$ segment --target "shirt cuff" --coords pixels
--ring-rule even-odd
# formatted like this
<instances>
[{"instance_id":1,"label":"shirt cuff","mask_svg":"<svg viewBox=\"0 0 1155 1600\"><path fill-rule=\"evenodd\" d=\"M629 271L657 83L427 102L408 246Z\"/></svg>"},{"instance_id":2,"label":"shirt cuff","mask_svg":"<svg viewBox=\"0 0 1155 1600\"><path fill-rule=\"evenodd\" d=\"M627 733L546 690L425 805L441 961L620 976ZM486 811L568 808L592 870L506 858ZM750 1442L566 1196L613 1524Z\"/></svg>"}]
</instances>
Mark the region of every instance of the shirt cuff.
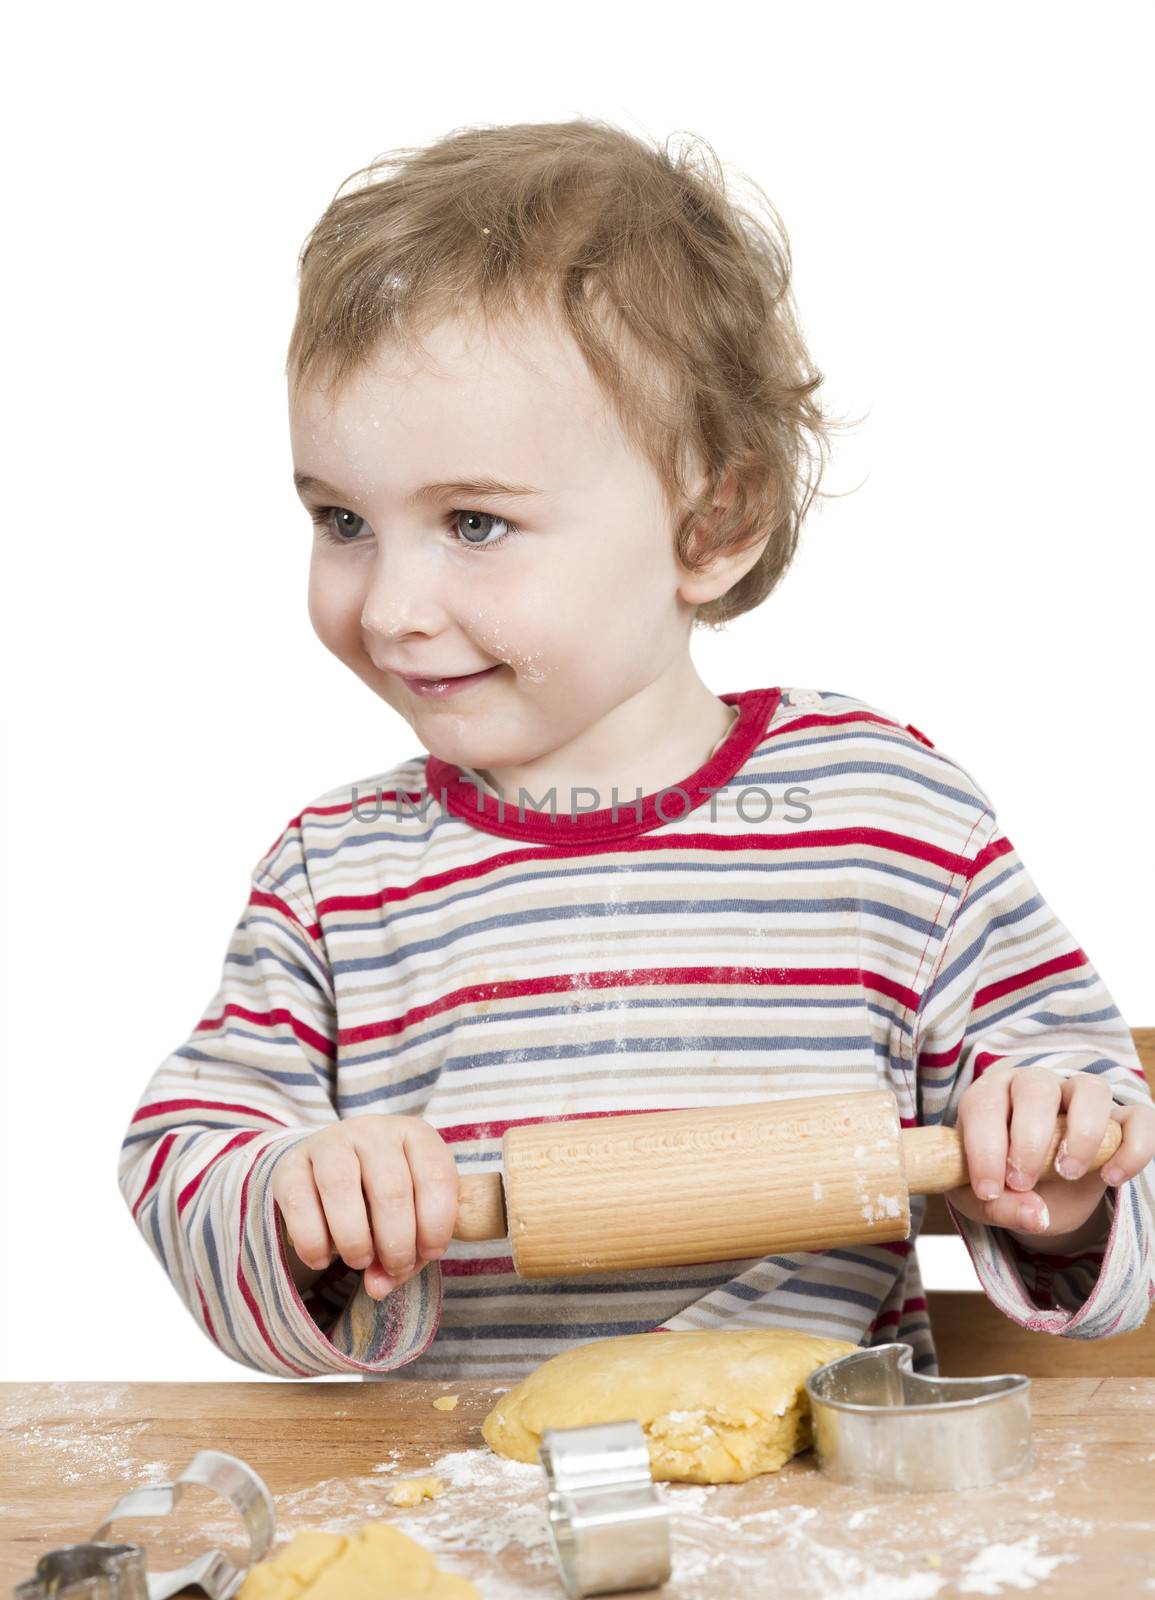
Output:
<instances>
[{"instance_id":1,"label":"shirt cuff","mask_svg":"<svg viewBox=\"0 0 1155 1600\"><path fill-rule=\"evenodd\" d=\"M1111 1226L1105 1242L1070 1256L1048 1255L1020 1244L1008 1231L973 1220L946 1203L965 1244L983 1290L1001 1312L1021 1327L1062 1337L1097 1339L1132 1331L1141 1325L1150 1306L1152 1293L1150 1227L1145 1221L1137 1182L1129 1181L1108 1192Z\"/></svg>"}]
</instances>

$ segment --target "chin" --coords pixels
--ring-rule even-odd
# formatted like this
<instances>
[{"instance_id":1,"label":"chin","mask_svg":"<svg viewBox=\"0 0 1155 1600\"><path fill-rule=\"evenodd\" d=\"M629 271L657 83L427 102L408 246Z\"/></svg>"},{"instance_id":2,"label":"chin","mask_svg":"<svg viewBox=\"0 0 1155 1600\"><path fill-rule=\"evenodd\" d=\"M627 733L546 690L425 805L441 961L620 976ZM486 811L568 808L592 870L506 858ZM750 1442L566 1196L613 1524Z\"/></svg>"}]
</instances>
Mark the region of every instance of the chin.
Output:
<instances>
[{"instance_id":1,"label":"chin","mask_svg":"<svg viewBox=\"0 0 1155 1600\"><path fill-rule=\"evenodd\" d=\"M474 769L487 769L494 765L507 765L505 758L464 739L443 736L438 729L423 731L423 739L429 751L441 759L459 766Z\"/></svg>"},{"instance_id":2,"label":"chin","mask_svg":"<svg viewBox=\"0 0 1155 1600\"><path fill-rule=\"evenodd\" d=\"M479 770L523 764L527 758L519 751L509 752L503 749L485 745L464 728L459 730L437 725L436 718L418 723L423 741L430 752L441 759L459 766Z\"/></svg>"}]
</instances>

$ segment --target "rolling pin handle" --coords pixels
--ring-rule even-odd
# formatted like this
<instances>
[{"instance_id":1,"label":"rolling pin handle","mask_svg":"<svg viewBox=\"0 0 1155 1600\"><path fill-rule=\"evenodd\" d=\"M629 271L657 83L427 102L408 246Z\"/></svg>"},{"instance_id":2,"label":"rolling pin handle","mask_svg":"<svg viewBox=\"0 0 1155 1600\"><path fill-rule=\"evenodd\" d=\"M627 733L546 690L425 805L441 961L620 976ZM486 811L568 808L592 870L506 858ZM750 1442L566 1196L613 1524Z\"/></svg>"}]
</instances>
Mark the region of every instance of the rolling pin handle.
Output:
<instances>
[{"instance_id":1,"label":"rolling pin handle","mask_svg":"<svg viewBox=\"0 0 1155 1600\"><path fill-rule=\"evenodd\" d=\"M459 1171L458 1208L451 1238L472 1241L482 1241L507 1237L508 1229L503 1180L499 1172L462 1175Z\"/></svg>"},{"instance_id":2,"label":"rolling pin handle","mask_svg":"<svg viewBox=\"0 0 1155 1600\"><path fill-rule=\"evenodd\" d=\"M940 1125L902 1130L902 1149L906 1170L908 1195L941 1195L970 1181L962 1137L957 1128ZM1114 1155L1122 1139L1122 1126L1112 1118L1108 1123L1099 1148L1088 1166L1088 1171L1097 1171ZM1056 1127L1039 1172L1039 1178L1058 1176L1054 1164L1058 1147L1066 1135L1067 1118L1061 1114L1056 1120Z\"/></svg>"}]
</instances>

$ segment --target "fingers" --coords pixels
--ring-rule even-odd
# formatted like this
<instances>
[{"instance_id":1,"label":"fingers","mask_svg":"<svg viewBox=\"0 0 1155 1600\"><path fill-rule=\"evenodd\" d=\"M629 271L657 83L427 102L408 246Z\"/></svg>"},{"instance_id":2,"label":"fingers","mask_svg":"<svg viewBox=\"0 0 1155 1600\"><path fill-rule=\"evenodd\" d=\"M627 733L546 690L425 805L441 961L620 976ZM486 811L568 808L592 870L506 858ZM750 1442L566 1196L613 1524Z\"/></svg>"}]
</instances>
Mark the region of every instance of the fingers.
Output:
<instances>
[{"instance_id":1,"label":"fingers","mask_svg":"<svg viewBox=\"0 0 1155 1600\"><path fill-rule=\"evenodd\" d=\"M969 1088L960 1100L957 1123L964 1150L969 1184L980 1201L997 1201L1003 1193L1009 1143L1008 1128L1009 1074L989 1070Z\"/></svg>"},{"instance_id":2,"label":"fingers","mask_svg":"<svg viewBox=\"0 0 1155 1600\"><path fill-rule=\"evenodd\" d=\"M385 1275L391 1280L390 1287L413 1270L416 1264L416 1231L412 1176L404 1150L404 1135L398 1127L386 1130L391 1136L384 1145L375 1138L368 1146L360 1145L363 1186L377 1259ZM367 1132L376 1135L377 1129L368 1127Z\"/></svg>"},{"instance_id":3,"label":"fingers","mask_svg":"<svg viewBox=\"0 0 1155 1600\"><path fill-rule=\"evenodd\" d=\"M1078 1072L1061 1081L1061 1092L1066 1121L1066 1131L1056 1154L1055 1171L1067 1180L1077 1180L1087 1172L1101 1145L1105 1129L1112 1116L1113 1099L1110 1084L1098 1075ZM1099 1177L1106 1181L1104 1174L1100 1172Z\"/></svg>"},{"instance_id":4,"label":"fingers","mask_svg":"<svg viewBox=\"0 0 1155 1600\"><path fill-rule=\"evenodd\" d=\"M375 1258L375 1248L362 1188L362 1162L350 1131L354 1118L338 1133L335 1129L332 1137L317 1140L310 1150L312 1169L331 1235L338 1253L349 1267L360 1270L369 1266Z\"/></svg>"},{"instance_id":5,"label":"fingers","mask_svg":"<svg viewBox=\"0 0 1155 1600\"><path fill-rule=\"evenodd\" d=\"M1043 1067L1001 1068L996 1065L972 1084L959 1103L958 1127L965 1151L968 1183L954 1196L961 1209L991 1224L1032 1233L1050 1230L1060 1234L1080 1227L1089 1207L1096 1206L1105 1185L1121 1183L1141 1172L1155 1157L1155 1108L1147 1105L1120 1107L1114 1102L1110 1083L1100 1074L1079 1072L1063 1078ZM1091 1169L1111 1119L1121 1124L1119 1148L1101 1171ZM1042 1178L1058 1115L1063 1114L1067 1125L1054 1161L1057 1177Z\"/></svg>"},{"instance_id":6,"label":"fingers","mask_svg":"<svg viewBox=\"0 0 1155 1600\"><path fill-rule=\"evenodd\" d=\"M1041 1172L1055 1129L1056 1119L1062 1110L1064 1080L1045 1068L1020 1068L1011 1073L1009 1084L1011 1109L1006 1183L1008 1188L1020 1192L1033 1190ZM1084 1143L1087 1136L1085 1121L1082 1125ZM1082 1115L1085 1119L1089 1114L1084 1106Z\"/></svg>"},{"instance_id":7,"label":"fingers","mask_svg":"<svg viewBox=\"0 0 1155 1600\"><path fill-rule=\"evenodd\" d=\"M1044 1068L991 1069L972 1085L960 1102L958 1124L964 1147L969 1185L982 1206L983 1217L992 1225L1033 1232L1051 1226L1044 1200L1032 1192L1051 1140L1061 1102L1061 1079Z\"/></svg>"},{"instance_id":8,"label":"fingers","mask_svg":"<svg viewBox=\"0 0 1155 1600\"><path fill-rule=\"evenodd\" d=\"M1104 1182L1113 1185L1122 1183L1138 1175L1155 1157L1155 1108L1143 1105L1124 1107L1114 1106L1111 1114L1122 1126L1122 1141L1099 1175Z\"/></svg>"},{"instance_id":9,"label":"fingers","mask_svg":"<svg viewBox=\"0 0 1155 1600\"><path fill-rule=\"evenodd\" d=\"M416 1241L419 1256L424 1260L440 1258L448 1246L457 1214L459 1189L456 1163L451 1151L436 1129L419 1119L404 1131L404 1143L412 1177L415 1201Z\"/></svg>"},{"instance_id":10,"label":"fingers","mask_svg":"<svg viewBox=\"0 0 1155 1600\"><path fill-rule=\"evenodd\" d=\"M384 1149L374 1136L380 1128L369 1128L365 1146L359 1143L364 1187L378 1263L370 1266L365 1282L368 1293L382 1296L432 1259L439 1258L448 1246L457 1212L458 1190L456 1167L451 1151L435 1128L418 1117L389 1118L390 1143Z\"/></svg>"},{"instance_id":11,"label":"fingers","mask_svg":"<svg viewBox=\"0 0 1155 1600\"><path fill-rule=\"evenodd\" d=\"M275 1171L272 1184L274 1198L280 1209L291 1244L300 1260L311 1268L322 1270L329 1264L334 1254L334 1245L318 1193L308 1152L298 1147L282 1158Z\"/></svg>"},{"instance_id":12,"label":"fingers","mask_svg":"<svg viewBox=\"0 0 1155 1600\"><path fill-rule=\"evenodd\" d=\"M366 1114L326 1128L284 1157L275 1171L272 1188L294 1250L308 1266L321 1271L336 1253L353 1269L365 1272L365 1290L379 1298L427 1262L444 1254L450 1240L458 1208L458 1179L452 1153L436 1129L418 1117Z\"/></svg>"}]
</instances>

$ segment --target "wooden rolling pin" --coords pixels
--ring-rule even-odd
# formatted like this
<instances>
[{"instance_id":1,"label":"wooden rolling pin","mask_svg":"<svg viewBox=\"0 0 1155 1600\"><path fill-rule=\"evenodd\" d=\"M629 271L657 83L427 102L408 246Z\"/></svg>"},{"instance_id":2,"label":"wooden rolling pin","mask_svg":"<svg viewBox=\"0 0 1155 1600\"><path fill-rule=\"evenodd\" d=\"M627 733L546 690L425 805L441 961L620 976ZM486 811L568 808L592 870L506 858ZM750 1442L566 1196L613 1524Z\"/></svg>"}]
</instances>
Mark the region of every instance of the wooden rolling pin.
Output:
<instances>
[{"instance_id":1,"label":"wooden rolling pin","mask_svg":"<svg viewBox=\"0 0 1155 1600\"><path fill-rule=\"evenodd\" d=\"M902 1129L895 1095L885 1090L553 1122L508 1128L502 1139L502 1172L460 1176L455 1239L509 1239L515 1270L527 1279L726 1260L905 1239L910 1229L909 1196L940 1194L969 1181L961 1135L945 1126ZM1097 1171L1117 1149L1122 1126L1112 1119L1090 1167ZM1040 1174L1049 1177L1067 1119L1060 1114Z\"/></svg>"}]
</instances>

